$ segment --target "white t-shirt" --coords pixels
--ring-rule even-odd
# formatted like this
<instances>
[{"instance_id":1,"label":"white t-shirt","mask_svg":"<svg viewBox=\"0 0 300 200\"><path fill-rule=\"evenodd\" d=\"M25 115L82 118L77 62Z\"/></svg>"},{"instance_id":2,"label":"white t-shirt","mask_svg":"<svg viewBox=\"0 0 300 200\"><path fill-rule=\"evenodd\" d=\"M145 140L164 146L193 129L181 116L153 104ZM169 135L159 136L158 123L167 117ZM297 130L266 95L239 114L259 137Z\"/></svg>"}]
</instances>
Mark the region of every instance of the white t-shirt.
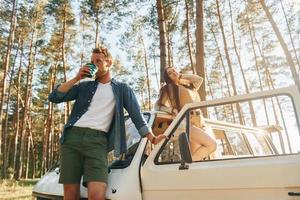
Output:
<instances>
[{"instance_id":1,"label":"white t-shirt","mask_svg":"<svg viewBox=\"0 0 300 200\"><path fill-rule=\"evenodd\" d=\"M90 105L88 109L74 125L74 126L81 127L85 127L89 128L106 132L108 132L114 115L115 107L115 100L111 84L110 85L110 82L105 84L100 83L98 84L97 89L91 101Z\"/></svg>"}]
</instances>

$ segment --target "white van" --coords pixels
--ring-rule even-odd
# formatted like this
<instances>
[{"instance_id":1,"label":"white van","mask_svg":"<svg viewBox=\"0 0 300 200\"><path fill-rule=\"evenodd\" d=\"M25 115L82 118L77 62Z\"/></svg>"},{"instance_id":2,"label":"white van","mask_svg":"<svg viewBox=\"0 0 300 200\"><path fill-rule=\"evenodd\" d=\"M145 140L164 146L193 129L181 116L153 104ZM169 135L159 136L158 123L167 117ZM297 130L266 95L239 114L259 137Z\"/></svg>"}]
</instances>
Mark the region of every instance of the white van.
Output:
<instances>
[{"instance_id":1,"label":"white van","mask_svg":"<svg viewBox=\"0 0 300 200\"><path fill-rule=\"evenodd\" d=\"M163 112L145 112L144 115L155 134L165 134L167 139L154 146L148 142L146 138L140 138L135 127L130 119L126 119L126 128L128 152L122 159L117 159L110 155L109 178L106 199L113 200L200 200L293 200L300 200L300 141L299 132L300 94L296 86L268 91L185 105L178 115L174 118ZM196 108L208 113L205 119L205 129L217 140L217 150L204 160L193 162L189 149L189 112ZM63 199L63 187L58 183L59 167L55 167L44 175L33 189L33 195L38 199ZM81 185L81 199L87 198L87 189Z\"/></svg>"}]
</instances>

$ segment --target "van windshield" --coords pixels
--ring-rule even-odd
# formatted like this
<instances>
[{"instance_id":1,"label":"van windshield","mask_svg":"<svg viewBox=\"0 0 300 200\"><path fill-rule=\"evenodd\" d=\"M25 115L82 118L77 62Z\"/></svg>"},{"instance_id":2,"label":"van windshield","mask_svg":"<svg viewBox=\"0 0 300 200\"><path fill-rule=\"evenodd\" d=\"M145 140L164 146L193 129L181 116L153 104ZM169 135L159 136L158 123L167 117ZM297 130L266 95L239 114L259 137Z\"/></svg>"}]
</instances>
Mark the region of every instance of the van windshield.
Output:
<instances>
[{"instance_id":1,"label":"van windshield","mask_svg":"<svg viewBox=\"0 0 300 200\"><path fill-rule=\"evenodd\" d=\"M127 149L128 149L140 141L141 137L139 133L131 119L131 118L128 117L125 122L126 135L126 139ZM149 122L150 115L146 113L144 113L143 116L147 123Z\"/></svg>"}]
</instances>

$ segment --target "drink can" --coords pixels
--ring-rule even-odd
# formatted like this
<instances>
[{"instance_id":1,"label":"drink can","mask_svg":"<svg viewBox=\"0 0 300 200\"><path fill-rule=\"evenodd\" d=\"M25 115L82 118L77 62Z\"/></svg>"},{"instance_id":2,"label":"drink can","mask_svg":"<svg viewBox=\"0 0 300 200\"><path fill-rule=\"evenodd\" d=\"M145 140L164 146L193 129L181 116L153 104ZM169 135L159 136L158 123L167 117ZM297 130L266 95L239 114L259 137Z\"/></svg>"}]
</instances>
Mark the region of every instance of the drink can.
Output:
<instances>
[{"instance_id":1,"label":"drink can","mask_svg":"<svg viewBox=\"0 0 300 200\"><path fill-rule=\"evenodd\" d=\"M98 69L97 66L92 63L88 63L84 66L86 66L90 68L90 72L88 76L87 74L87 77L92 78L94 78L96 73Z\"/></svg>"}]
</instances>

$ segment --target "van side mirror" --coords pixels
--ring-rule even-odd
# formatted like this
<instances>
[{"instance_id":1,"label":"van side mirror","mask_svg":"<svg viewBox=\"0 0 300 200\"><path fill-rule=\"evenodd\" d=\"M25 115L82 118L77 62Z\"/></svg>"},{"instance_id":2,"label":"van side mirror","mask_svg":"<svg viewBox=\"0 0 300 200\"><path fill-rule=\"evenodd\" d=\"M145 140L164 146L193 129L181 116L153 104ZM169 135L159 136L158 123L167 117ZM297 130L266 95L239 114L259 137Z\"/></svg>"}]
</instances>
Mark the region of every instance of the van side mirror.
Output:
<instances>
[{"instance_id":1,"label":"van side mirror","mask_svg":"<svg viewBox=\"0 0 300 200\"><path fill-rule=\"evenodd\" d=\"M181 158L181 167L180 165L179 169L186 169L189 167L184 163L192 163L192 158L189 145L188 137L186 132L184 132L180 134L178 139L179 143L179 146Z\"/></svg>"}]
</instances>

